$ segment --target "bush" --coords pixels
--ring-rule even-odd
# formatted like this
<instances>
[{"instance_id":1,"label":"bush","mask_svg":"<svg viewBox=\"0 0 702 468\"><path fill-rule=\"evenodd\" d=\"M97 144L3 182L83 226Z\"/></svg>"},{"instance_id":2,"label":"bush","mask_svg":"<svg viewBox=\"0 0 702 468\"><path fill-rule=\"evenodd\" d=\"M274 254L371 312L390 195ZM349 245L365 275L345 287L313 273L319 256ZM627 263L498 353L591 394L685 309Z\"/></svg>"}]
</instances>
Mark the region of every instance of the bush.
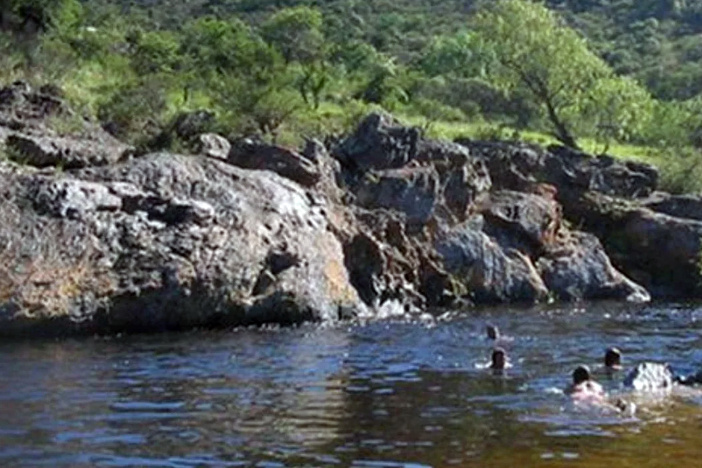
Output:
<instances>
[{"instance_id":1,"label":"bush","mask_svg":"<svg viewBox=\"0 0 702 468\"><path fill-rule=\"evenodd\" d=\"M165 113L167 109L167 89L164 83L156 74L143 80L125 84L119 88L103 103L98 107L98 117L104 128L118 138L135 143L139 143L152 138L163 129L165 121Z\"/></svg>"},{"instance_id":2,"label":"bush","mask_svg":"<svg viewBox=\"0 0 702 468\"><path fill-rule=\"evenodd\" d=\"M658 166L660 171L660 189L676 194L689 193L702 193L702 154L698 151L690 149L685 150L669 149L656 157L652 162Z\"/></svg>"}]
</instances>

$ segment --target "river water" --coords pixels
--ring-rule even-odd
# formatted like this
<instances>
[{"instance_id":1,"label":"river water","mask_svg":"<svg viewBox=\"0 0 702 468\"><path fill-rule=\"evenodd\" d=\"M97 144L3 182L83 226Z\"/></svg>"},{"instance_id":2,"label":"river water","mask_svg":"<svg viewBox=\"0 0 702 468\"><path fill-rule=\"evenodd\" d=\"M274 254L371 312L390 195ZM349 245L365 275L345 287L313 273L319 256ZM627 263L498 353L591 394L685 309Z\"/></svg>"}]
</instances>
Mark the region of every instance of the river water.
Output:
<instances>
[{"instance_id":1,"label":"river water","mask_svg":"<svg viewBox=\"0 0 702 468\"><path fill-rule=\"evenodd\" d=\"M396 320L328 326L308 325L296 328L254 329L0 344L0 466L101 467L281 467L286 466L403 467L628 466L698 466L702 457L702 390L679 390L669 396L646 399L621 393L619 376L596 375L614 396L638 399L638 413L632 418L610 410L573 404L562 392L574 367L582 362L596 368L606 347L616 345L623 350L625 365L644 360L669 361L681 374L702 368L702 308L693 306L592 304L559 308L503 309L447 314L436 320ZM483 368L492 347L484 335L485 323L496 323L507 337L501 342L511 356L513 367L500 376Z\"/></svg>"}]
</instances>

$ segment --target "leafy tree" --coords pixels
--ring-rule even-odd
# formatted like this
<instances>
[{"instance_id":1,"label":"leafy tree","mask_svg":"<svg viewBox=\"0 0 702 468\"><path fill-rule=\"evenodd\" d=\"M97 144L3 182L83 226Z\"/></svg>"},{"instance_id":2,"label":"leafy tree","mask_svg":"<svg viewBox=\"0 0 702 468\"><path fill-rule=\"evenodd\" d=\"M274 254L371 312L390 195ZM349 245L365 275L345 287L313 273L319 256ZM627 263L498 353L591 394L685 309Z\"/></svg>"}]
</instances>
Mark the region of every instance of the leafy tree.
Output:
<instances>
[{"instance_id":1,"label":"leafy tree","mask_svg":"<svg viewBox=\"0 0 702 468\"><path fill-rule=\"evenodd\" d=\"M278 61L275 52L246 24L235 18L224 20L211 17L202 17L186 24L180 36L182 52L189 57L191 64L196 70L199 76L206 77L212 73L220 74L239 73L250 73L262 68L266 68Z\"/></svg>"},{"instance_id":2,"label":"leafy tree","mask_svg":"<svg viewBox=\"0 0 702 468\"><path fill-rule=\"evenodd\" d=\"M402 69L395 61L392 57L379 57L379 61L373 65L369 72L369 78L365 85L358 96L362 100L367 103L371 103L382 104L391 109L395 104L408 101L408 95L401 82Z\"/></svg>"},{"instance_id":3,"label":"leafy tree","mask_svg":"<svg viewBox=\"0 0 702 468\"><path fill-rule=\"evenodd\" d=\"M302 6L293 8L283 9L276 13L263 24L261 29L263 38L270 44L280 51L286 62L297 61L303 63L312 63L321 60L324 55L324 36L322 32L323 21L321 11Z\"/></svg>"},{"instance_id":4,"label":"leafy tree","mask_svg":"<svg viewBox=\"0 0 702 468\"><path fill-rule=\"evenodd\" d=\"M319 108L322 93L329 83L330 79L327 63L323 62L319 64L311 64L303 67L302 73L297 82L297 87L305 103L312 106L315 110Z\"/></svg>"},{"instance_id":5,"label":"leafy tree","mask_svg":"<svg viewBox=\"0 0 702 468\"><path fill-rule=\"evenodd\" d=\"M161 73L168 74L173 73L178 69L181 60L179 52L180 44L175 34L169 31L150 31L140 34L136 42L132 56L133 66L138 75L143 75Z\"/></svg>"},{"instance_id":6,"label":"leafy tree","mask_svg":"<svg viewBox=\"0 0 702 468\"><path fill-rule=\"evenodd\" d=\"M592 114L604 104L608 118L618 119L619 115L610 116L612 107L622 112L630 102L617 102L616 106L609 106L612 95L622 89L621 85L613 86L614 74L605 62L588 49L585 39L568 27L551 11L542 5L525 0L498 0L493 7L477 15L473 24L476 29L492 47L496 64L487 70L494 82L508 91L523 87L541 108L552 129L554 136L564 144L574 148L578 147L574 133L587 117L592 119Z\"/></svg>"},{"instance_id":7,"label":"leafy tree","mask_svg":"<svg viewBox=\"0 0 702 468\"><path fill-rule=\"evenodd\" d=\"M20 23L18 26L20 30L25 30L29 28L35 28L41 31L47 30L52 22L52 17L69 3L73 0L5 0L0 8L0 20L11 15L16 15Z\"/></svg>"},{"instance_id":8,"label":"leafy tree","mask_svg":"<svg viewBox=\"0 0 702 468\"><path fill-rule=\"evenodd\" d=\"M583 104L580 117L581 131L595 136L604 146L603 153L607 152L611 143L615 141L626 141L640 135L642 131L648 127L654 108L654 102L648 92L632 79L612 76L611 78L599 80L590 91L588 101Z\"/></svg>"},{"instance_id":9,"label":"leafy tree","mask_svg":"<svg viewBox=\"0 0 702 468\"><path fill-rule=\"evenodd\" d=\"M282 66L280 55L269 45L250 27L237 19L223 20L210 17L202 17L186 24L180 37L184 64L180 74L185 82L184 93L187 101L191 88L215 89L220 90L222 80L248 81L264 87Z\"/></svg>"},{"instance_id":10,"label":"leafy tree","mask_svg":"<svg viewBox=\"0 0 702 468\"><path fill-rule=\"evenodd\" d=\"M421 69L430 77L452 74L463 77L476 77L484 74L484 67L488 59L485 55L487 51L482 43L482 38L471 32L461 32L450 36L444 35L435 37L423 53L420 61Z\"/></svg>"},{"instance_id":11,"label":"leafy tree","mask_svg":"<svg viewBox=\"0 0 702 468\"><path fill-rule=\"evenodd\" d=\"M280 70L267 76L247 77L232 75L222 75L215 87L215 95L225 114L225 118L232 126L235 131L246 134L256 133L273 141L277 139L280 127L294 116L303 106L300 96L294 89L289 87L292 78L284 72Z\"/></svg>"}]
</instances>

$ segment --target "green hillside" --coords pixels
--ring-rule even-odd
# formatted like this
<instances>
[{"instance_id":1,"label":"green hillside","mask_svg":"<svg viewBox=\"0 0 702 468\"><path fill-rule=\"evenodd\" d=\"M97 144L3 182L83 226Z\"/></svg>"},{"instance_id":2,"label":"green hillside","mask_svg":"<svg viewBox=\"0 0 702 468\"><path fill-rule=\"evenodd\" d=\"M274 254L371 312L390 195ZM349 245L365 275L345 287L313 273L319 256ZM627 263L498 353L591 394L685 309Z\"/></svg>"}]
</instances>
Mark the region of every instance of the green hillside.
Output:
<instances>
[{"instance_id":1,"label":"green hillside","mask_svg":"<svg viewBox=\"0 0 702 468\"><path fill-rule=\"evenodd\" d=\"M305 135L325 136L346 131L362 115L374 109L388 110L438 136L515 137L582 147L595 151L618 151L655 160L673 168L667 177L671 188L697 187L697 147L702 141L702 0L364 0L7 0L0 8L0 80L22 79L60 84L67 98L88 117L97 119L114 134L147 149L188 144L172 135L174 118L186 111L205 110L214 114L208 128L228 135L257 134L266 139L294 143ZM70 130L70 122L61 122L62 130Z\"/></svg>"},{"instance_id":2,"label":"green hillside","mask_svg":"<svg viewBox=\"0 0 702 468\"><path fill-rule=\"evenodd\" d=\"M543 3L560 14L566 21L589 39L593 48L619 73L632 74L647 85L654 95L668 99L687 99L702 92L702 0L548 0ZM303 5L320 9L324 14L327 35L336 39L351 38L363 41L406 62L418 59L424 46L436 35L452 33L463 29L472 15L491 2L483 0L401 0L396 1L320 0L211 0L177 1L170 0L102 1L108 4L117 4L127 12L144 7L155 22L164 27L177 27L185 18L202 15L236 15L256 24L279 9Z\"/></svg>"}]
</instances>

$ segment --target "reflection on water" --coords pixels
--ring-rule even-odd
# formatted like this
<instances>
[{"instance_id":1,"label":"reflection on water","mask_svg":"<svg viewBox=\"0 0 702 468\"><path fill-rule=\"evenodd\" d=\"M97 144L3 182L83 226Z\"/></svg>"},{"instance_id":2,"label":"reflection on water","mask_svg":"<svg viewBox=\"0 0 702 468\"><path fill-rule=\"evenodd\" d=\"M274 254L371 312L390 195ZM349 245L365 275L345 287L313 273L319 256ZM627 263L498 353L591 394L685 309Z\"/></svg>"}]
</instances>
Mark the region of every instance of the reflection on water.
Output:
<instances>
[{"instance_id":1,"label":"reflection on water","mask_svg":"<svg viewBox=\"0 0 702 468\"><path fill-rule=\"evenodd\" d=\"M702 454L698 436L702 423L702 391L683 389L669 397L639 401L639 411L633 419L609 410L575 405L560 391L568 382L570 371L580 362L596 367L606 346L618 346L624 353L625 364L645 360L669 361L681 374L702 368L700 308L676 306L620 306L601 304L583 309L495 310L457 314L435 321L357 324L330 327L306 326L294 329L245 330L34 343L5 343L0 346L0 466L103 466L107 467L284 466L422 467L477 466L489 467L538 466L660 466L676 461L696 465ZM503 342L515 366L500 376L480 367L489 358L490 344L483 335L485 322L494 323L511 338ZM619 378L599 371L596 376L614 396L620 394Z\"/></svg>"}]
</instances>

